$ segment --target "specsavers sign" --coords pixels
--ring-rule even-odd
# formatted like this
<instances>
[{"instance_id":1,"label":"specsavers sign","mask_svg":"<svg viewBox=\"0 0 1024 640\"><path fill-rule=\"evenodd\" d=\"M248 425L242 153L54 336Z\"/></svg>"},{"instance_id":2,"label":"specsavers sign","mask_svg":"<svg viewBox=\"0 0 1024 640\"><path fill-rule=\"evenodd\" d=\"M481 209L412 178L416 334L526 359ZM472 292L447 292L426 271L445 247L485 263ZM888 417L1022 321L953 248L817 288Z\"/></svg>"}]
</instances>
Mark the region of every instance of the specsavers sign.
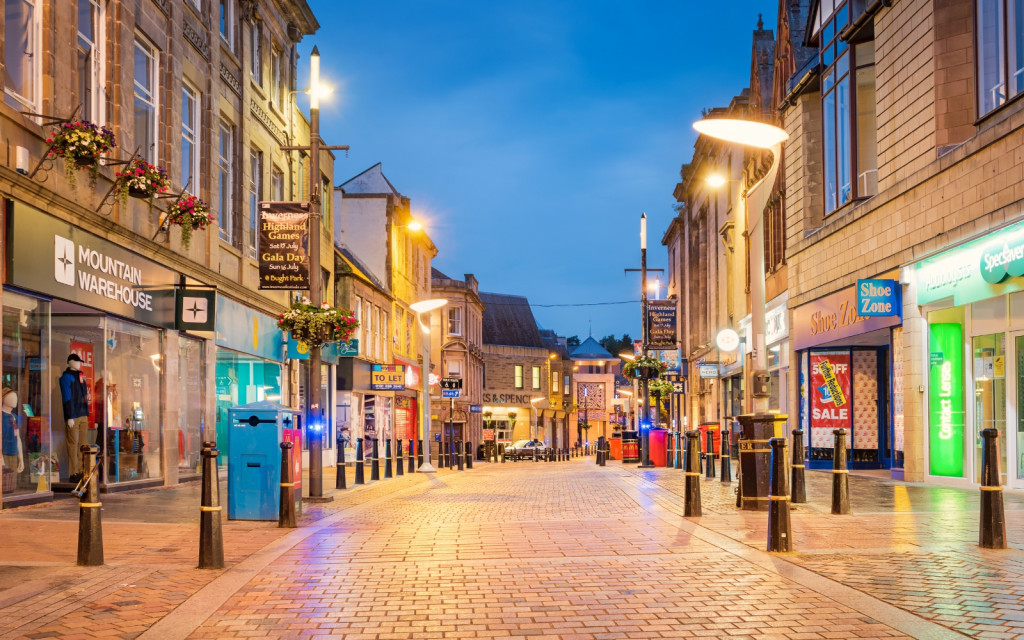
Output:
<instances>
[{"instance_id":1,"label":"specsavers sign","mask_svg":"<svg viewBox=\"0 0 1024 640\"><path fill-rule=\"evenodd\" d=\"M175 302L173 288L176 282L175 272L96 236L21 203L15 203L13 214L13 232L9 242L10 268L7 274L8 283L153 325L174 328Z\"/></svg>"},{"instance_id":2,"label":"specsavers sign","mask_svg":"<svg viewBox=\"0 0 1024 640\"><path fill-rule=\"evenodd\" d=\"M1019 222L993 233L922 261L916 264L917 302L922 305L946 298L952 297L956 306L1024 289L1024 222Z\"/></svg>"}]
</instances>

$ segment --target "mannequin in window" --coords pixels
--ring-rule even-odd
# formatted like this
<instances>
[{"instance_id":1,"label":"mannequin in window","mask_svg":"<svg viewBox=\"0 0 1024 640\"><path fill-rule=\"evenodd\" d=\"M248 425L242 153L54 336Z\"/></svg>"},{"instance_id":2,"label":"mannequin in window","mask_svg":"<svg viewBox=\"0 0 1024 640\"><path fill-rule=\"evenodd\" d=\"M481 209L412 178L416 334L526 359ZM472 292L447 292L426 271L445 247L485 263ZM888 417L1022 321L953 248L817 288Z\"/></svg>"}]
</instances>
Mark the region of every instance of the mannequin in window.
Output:
<instances>
[{"instance_id":1,"label":"mannequin in window","mask_svg":"<svg viewBox=\"0 0 1024 640\"><path fill-rule=\"evenodd\" d=\"M82 478L80 445L88 444L89 400L89 390L84 375L81 371L82 360L77 354L73 353L67 357L67 368L61 375L59 380L63 409L63 413L66 424L65 439L68 458L69 482L76 483Z\"/></svg>"},{"instance_id":2,"label":"mannequin in window","mask_svg":"<svg viewBox=\"0 0 1024 640\"><path fill-rule=\"evenodd\" d=\"M2 390L2 457L4 466L13 470L20 474L24 471L24 449L20 435L19 422L15 413L18 402L17 392L5 386Z\"/></svg>"}]
</instances>

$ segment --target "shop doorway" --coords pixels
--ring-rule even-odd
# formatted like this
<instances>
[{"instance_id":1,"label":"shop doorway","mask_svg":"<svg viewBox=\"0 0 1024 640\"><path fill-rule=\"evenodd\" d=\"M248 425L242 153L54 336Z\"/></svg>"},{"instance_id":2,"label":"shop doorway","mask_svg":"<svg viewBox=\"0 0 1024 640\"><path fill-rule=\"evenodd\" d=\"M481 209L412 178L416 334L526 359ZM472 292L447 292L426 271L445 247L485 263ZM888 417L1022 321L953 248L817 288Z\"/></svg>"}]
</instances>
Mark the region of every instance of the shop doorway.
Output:
<instances>
[{"instance_id":1,"label":"shop doorway","mask_svg":"<svg viewBox=\"0 0 1024 640\"><path fill-rule=\"evenodd\" d=\"M1010 366L1007 374L1011 388L1007 390L1009 401L1008 429L1001 433L1000 442L1002 462L1004 466L1001 470L1004 479L1011 473L1011 485L1017 488L1024 488L1024 331L1010 333L1010 341L1013 351L1012 357L1007 358ZM1005 463L1011 461L1009 466Z\"/></svg>"}]
</instances>

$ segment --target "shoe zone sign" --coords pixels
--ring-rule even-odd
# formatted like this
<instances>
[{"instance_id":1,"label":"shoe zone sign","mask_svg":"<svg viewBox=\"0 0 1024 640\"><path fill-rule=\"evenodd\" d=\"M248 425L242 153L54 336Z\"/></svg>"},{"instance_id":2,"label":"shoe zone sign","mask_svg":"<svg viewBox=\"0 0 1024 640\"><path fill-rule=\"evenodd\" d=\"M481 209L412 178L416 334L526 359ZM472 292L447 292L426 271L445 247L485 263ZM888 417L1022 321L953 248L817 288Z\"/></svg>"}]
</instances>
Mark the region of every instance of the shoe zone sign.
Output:
<instances>
[{"instance_id":1,"label":"shoe zone sign","mask_svg":"<svg viewBox=\"0 0 1024 640\"><path fill-rule=\"evenodd\" d=\"M901 314L900 294L901 288L895 280L875 279L859 279L857 283L857 313L861 316L897 316Z\"/></svg>"},{"instance_id":2,"label":"shoe zone sign","mask_svg":"<svg viewBox=\"0 0 1024 640\"><path fill-rule=\"evenodd\" d=\"M917 263L915 267L917 283L917 304L924 304L952 297L956 306L1024 289L1024 220L978 239Z\"/></svg>"}]
</instances>

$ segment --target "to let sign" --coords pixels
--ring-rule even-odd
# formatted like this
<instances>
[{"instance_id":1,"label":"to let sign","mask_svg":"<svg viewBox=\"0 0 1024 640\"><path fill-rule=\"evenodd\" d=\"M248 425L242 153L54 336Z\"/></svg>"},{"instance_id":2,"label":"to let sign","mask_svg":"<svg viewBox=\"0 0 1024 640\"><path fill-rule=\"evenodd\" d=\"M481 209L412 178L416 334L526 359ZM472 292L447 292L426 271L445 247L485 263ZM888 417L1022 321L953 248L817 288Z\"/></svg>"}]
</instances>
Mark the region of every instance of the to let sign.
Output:
<instances>
[{"instance_id":1,"label":"to let sign","mask_svg":"<svg viewBox=\"0 0 1024 640\"><path fill-rule=\"evenodd\" d=\"M371 371L371 384L370 386L372 390L394 390L399 391L405 389L405 365L389 365L373 364Z\"/></svg>"},{"instance_id":2,"label":"to let sign","mask_svg":"<svg viewBox=\"0 0 1024 640\"><path fill-rule=\"evenodd\" d=\"M310 206L308 202L260 202L259 237L259 290L306 290L310 289L309 276L309 214Z\"/></svg>"},{"instance_id":3,"label":"to let sign","mask_svg":"<svg viewBox=\"0 0 1024 640\"><path fill-rule=\"evenodd\" d=\"M857 283L857 313L861 316L894 316L900 314L900 289L897 281L882 279L859 279Z\"/></svg>"}]
</instances>

